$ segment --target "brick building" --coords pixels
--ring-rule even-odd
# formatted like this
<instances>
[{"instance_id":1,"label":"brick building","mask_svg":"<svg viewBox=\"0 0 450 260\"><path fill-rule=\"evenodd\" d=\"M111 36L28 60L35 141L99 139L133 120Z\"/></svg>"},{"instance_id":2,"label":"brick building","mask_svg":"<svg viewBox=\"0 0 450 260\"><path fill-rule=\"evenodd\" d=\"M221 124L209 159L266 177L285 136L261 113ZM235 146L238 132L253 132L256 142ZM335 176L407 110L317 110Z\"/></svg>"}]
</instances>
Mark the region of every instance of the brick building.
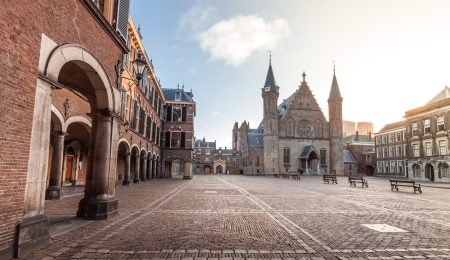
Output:
<instances>
[{"instance_id":1,"label":"brick building","mask_svg":"<svg viewBox=\"0 0 450 260\"><path fill-rule=\"evenodd\" d=\"M408 177L417 180L426 180L440 182L450 182L449 165L450 165L449 146L450 116L450 89L446 87L425 105L405 112L405 122L406 134L408 141Z\"/></svg>"},{"instance_id":2,"label":"brick building","mask_svg":"<svg viewBox=\"0 0 450 260\"><path fill-rule=\"evenodd\" d=\"M362 174L367 176L371 176L375 174L376 157L375 154L375 143L370 132L369 131L369 135L360 135L358 131L353 135L347 136L343 138L343 143L344 149L349 151L352 155L356 163L351 165L353 167L346 167L345 172L347 174ZM345 161L345 155L344 158Z\"/></svg>"},{"instance_id":3,"label":"brick building","mask_svg":"<svg viewBox=\"0 0 450 260\"><path fill-rule=\"evenodd\" d=\"M375 146L377 162L376 163L376 172L378 176L407 176L407 171L406 167L407 163L407 145L405 121L401 121L385 125L378 133L375 133Z\"/></svg>"},{"instance_id":4,"label":"brick building","mask_svg":"<svg viewBox=\"0 0 450 260\"><path fill-rule=\"evenodd\" d=\"M296 172L302 168L306 174L320 174L335 172L340 175L344 173L342 142L343 133L342 106L343 99L334 72L328 100L329 110L329 122L325 117L316 100L306 80L306 73L302 74L303 79L295 92L278 106L279 87L275 82L272 66L270 61L265 83L261 91L264 105L263 120L257 129L251 129L248 123L244 121L239 128L236 122L233 129L233 148L238 150L240 154L240 171L246 174L256 173L273 174L288 172Z\"/></svg>"},{"instance_id":5,"label":"brick building","mask_svg":"<svg viewBox=\"0 0 450 260\"><path fill-rule=\"evenodd\" d=\"M173 89L167 88L162 88L165 99L165 104L163 109L165 113L163 116L164 123L161 144L163 147L162 162L163 168L163 172L166 176L179 175L183 176L184 179L192 179L194 131L194 119L196 111L196 104L194 100L192 91L184 91L184 85L181 89L179 86Z\"/></svg>"}]
</instances>

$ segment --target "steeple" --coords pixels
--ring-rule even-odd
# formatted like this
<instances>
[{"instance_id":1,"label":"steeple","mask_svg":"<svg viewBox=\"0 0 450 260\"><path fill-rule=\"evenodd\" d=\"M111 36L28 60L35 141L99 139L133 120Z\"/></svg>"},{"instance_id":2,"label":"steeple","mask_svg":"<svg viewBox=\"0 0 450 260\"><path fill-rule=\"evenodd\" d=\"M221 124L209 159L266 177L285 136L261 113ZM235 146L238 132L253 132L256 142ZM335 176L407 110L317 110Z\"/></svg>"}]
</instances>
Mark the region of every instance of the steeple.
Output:
<instances>
[{"instance_id":1,"label":"steeple","mask_svg":"<svg viewBox=\"0 0 450 260\"><path fill-rule=\"evenodd\" d=\"M270 53L269 66L267 74L266 79L263 90L267 92L267 91L278 92L278 87L275 82L274 76L271 64L271 55Z\"/></svg>"},{"instance_id":2,"label":"steeple","mask_svg":"<svg viewBox=\"0 0 450 260\"><path fill-rule=\"evenodd\" d=\"M333 71L333 75L332 84L329 96L329 99L342 99L342 98L338 84L336 77L335 71L335 67L334 65Z\"/></svg>"}]
</instances>

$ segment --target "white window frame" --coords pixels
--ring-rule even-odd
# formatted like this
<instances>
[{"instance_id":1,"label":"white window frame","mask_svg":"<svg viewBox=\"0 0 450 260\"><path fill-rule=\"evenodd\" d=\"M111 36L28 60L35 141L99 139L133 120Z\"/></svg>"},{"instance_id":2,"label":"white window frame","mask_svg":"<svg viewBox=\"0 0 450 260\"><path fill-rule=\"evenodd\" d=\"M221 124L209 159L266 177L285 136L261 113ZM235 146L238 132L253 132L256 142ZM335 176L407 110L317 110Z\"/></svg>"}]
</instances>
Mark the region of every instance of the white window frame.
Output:
<instances>
[{"instance_id":1,"label":"white window frame","mask_svg":"<svg viewBox=\"0 0 450 260\"><path fill-rule=\"evenodd\" d=\"M442 155L447 155L448 153L447 148L447 144L446 140L440 140L438 141L439 149L439 155L444 156Z\"/></svg>"},{"instance_id":2,"label":"white window frame","mask_svg":"<svg viewBox=\"0 0 450 260\"><path fill-rule=\"evenodd\" d=\"M425 155L427 156L431 156L433 155L432 148L433 150L432 142L426 142L425 145Z\"/></svg>"},{"instance_id":3,"label":"white window frame","mask_svg":"<svg viewBox=\"0 0 450 260\"><path fill-rule=\"evenodd\" d=\"M437 116L436 120L437 130L440 131L444 131L445 129L445 127L444 116ZM440 129L440 126L442 126L442 129Z\"/></svg>"}]
</instances>

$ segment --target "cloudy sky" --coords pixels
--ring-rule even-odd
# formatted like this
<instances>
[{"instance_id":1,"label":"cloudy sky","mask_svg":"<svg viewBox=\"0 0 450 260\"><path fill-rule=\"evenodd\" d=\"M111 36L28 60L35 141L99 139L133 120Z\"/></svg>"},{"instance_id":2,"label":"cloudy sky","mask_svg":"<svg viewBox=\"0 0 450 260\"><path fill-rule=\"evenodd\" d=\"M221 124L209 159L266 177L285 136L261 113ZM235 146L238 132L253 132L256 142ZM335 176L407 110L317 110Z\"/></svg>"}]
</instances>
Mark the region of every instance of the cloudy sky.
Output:
<instances>
[{"instance_id":1,"label":"cloudy sky","mask_svg":"<svg viewBox=\"0 0 450 260\"><path fill-rule=\"evenodd\" d=\"M424 0L420 1L408 0L332 0L226 0L132 0L131 13L136 24L140 25L146 49L152 60L163 87L172 88L183 84L188 91L192 88L197 105L197 113L195 121L195 134L197 138L205 138L211 141L217 140L218 146L231 146L231 133L234 122L250 121L250 127L257 127L262 118L262 103L261 92L267 71L270 49L276 82L280 87L280 103L298 88L302 71L306 72L308 82L324 114L328 116L327 99L330 90L334 60L340 89L344 99L343 112L344 120L361 121L372 121L377 132L384 124L401 120L405 111L425 104L450 82L450 1Z\"/></svg>"}]
</instances>

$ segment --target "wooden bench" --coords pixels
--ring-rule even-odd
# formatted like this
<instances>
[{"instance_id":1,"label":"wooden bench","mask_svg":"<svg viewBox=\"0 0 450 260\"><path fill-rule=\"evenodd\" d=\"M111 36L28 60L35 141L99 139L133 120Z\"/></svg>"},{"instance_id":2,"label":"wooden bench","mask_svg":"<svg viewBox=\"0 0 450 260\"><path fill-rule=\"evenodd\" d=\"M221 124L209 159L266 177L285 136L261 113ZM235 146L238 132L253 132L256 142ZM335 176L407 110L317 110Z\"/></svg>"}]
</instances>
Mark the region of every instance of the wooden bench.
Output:
<instances>
[{"instance_id":1,"label":"wooden bench","mask_svg":"<svg viewBox=\"0 0 450 260\"><path fill-rule=\"evenodd\" d=\"M353 177L349 176L348 179L351 187L352 186L356 187L356 182L361 183L362 187L368 187L368 183L366 179L365 181L365 178L361 176L357 176Z\"/></svg>"},{"instance_id":2,"label":"wooden bench","mask_svg":"<svg viewBox=\"0 0 450 260\"><path fill-rule=\"evenodd\" d=\"M285 179L289 179L290 175L291 174L282 174L282 178Z\"/></svg>"},{"instance_id":3,"label":"wooden bench","mask_svg":"<svg viewBox=\"0 0 450 260\"><path fill-rule=\"evenodd\" d=\"M292 180L300 180L300 174L292 174L291 176Z\"/></svg>"},{"instance_id":4,"label":"wooden bench","mask_svg":"<svg viewBox=\"0 0 450 260\"><path fill-rule=\"evenodd\" d=\"M323 179L324 183L330 183L330 179L332 184L337 184L337 180L336 175L323 175Z\"/></svg>"},{"instance_id":5,"label":"wooden bench","mask_svg":"<svg viewBox=\"0 0 450 260\"><path fill-rule=\"evenodd\" d=\"M399 191L398 187L400 186L409 187L413 187L414 191L415 194L417 192L415 191L419 191L421 193L422 193L421 186L420 184L415 184L415 181L413 180L406 180L408 179L402 180L390 179L391 189L392 192L395 188L395 190Z\"/></svg>"}]
</instances>

